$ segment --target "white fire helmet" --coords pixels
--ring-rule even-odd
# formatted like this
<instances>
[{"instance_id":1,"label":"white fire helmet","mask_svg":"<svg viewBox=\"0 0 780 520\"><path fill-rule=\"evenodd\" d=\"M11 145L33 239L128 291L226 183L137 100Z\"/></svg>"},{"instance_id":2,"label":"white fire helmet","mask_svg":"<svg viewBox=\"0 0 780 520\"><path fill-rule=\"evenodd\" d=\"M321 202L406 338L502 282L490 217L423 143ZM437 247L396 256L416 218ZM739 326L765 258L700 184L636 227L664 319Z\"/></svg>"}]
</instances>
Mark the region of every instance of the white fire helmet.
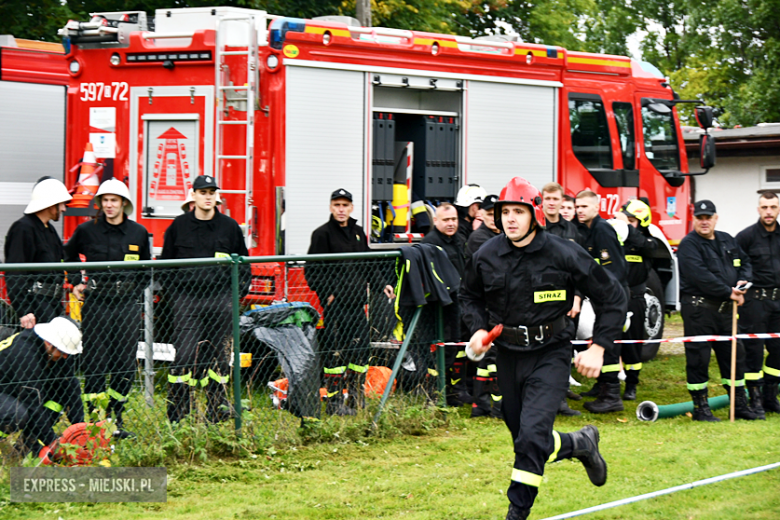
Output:
<instances>
[{"instance_id":1,"label":"white fire helmet","mask_svg":"<svg viewBox=\"0 0 780 520\"><path fill-rule=\"evenodd\" d=\"M67 317L56 317L48 323L42 323L34 325L34 332L42 339L48 342L63 353L70 355L80 354L82 351L82 335L78 325L74 321Z\"/></svg>"},{"instance_id":2,"label":"white fire helmet","mask_svg":"<svg viewBox=\"0 0 780 520\"><path fill-rule=\"evenodd\" d=\"M481 203L487 196L486 190L475 184L470 184L462 186L458 193L454 205L462 207L468 207L475 203Z\"/></svg>"},{"instance_id":3,"label":"white fire helmet","mask_svg":"<svg viewBox=\"0 0 780 520\"><path fill-rule=\"evenodd\" d=\"M102 209L101 199L102 200L102 195L111 194L119 196L125 199L126 203L124 206L124 213L129 216L133 211L133 204L130 197L130 193L128 187L120 180L113 178L102 183L99 188L95 197L98 208Z\"/></svg>"},{"instance_id":4,"label":"white fire helmet","mask_svg":"<svg viewBox=\"0 0 780 520\"><path fill-rule=\"evenodd\" d=\"M181 208L184 213L188 213L190 211L189 204L194 202L194 190L188 190L187 196L184 202L181 206ZM222 205L223 203L218 190L216 193L216 206Z\"/></svg>"},{"instance_id":5,"label":"white fire helmet","mask_svg":"<svg viewBox=\"0 0 780 520\"><path fill-rule=\"evenodd\" d=\"M47 178L37 183L34 187L32 192L31 199L24 211L25 214L32 214L58 204L70 201L72 198L64 184L59 180L52 178Z\"/></svg>"}]
</instances>

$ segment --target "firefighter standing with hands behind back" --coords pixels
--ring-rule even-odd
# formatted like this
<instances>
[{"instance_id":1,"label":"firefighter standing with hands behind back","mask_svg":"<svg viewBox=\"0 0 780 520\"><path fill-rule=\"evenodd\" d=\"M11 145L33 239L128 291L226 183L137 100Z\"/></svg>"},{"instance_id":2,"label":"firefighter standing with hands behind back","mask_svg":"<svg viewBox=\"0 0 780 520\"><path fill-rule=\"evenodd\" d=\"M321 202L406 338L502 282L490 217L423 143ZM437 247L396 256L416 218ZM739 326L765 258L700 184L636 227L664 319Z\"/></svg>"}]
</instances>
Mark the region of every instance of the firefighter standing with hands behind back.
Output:
<instances>
[{"instance_id":1,"label":"firefighter standing with hands behind back","mask_svg":"<svg viewBox=\"0 0 780 520\"><path fill-rule=\"evenodd\" d=\"M84 337L83 371L85 375L84 400L92 409L103 396L109 397L108 414L115 413L117 430L113 437L126 438L134 435L124 429L123 413L136 372L136 356L141 315L138 300L149 282L149 275L143 270L94 271L86 284L81 283L77 274L72 282L85 293L85 303L82 310ZM65 247L66 262L78 262L81 254L90 262L110 261L125 262L151 260L148 233L144 227L128 218L132 214L133 206L127 186L116 178L101 183L95 198L100 211L96 219L79 225ZM106 375L111 375L111 383L106 392Z\"/></svg>"},{"instance_id":2,"label":"firefighter standing with hands behind back","mask_svg":"<svg viewBox=\"0 0 780 520\"><path fill-rule=\"evenodd\" d=\"M730 336L732 332L732 300L743 305L745 291L740 289L751 277L751 268L749 259L742 251L733 237L726 233L714 230L718 219L714 204L707 199L694 203L694 229L683 238L678 248L679 271L680 275L681 312L685 336L708 335L721 335ZM710 410L708 400L708 371L711 349L715 351L724 387L730 395L731 341L685 342L687 387L692 397L694 408L692 419L696 421L719 422ZM735 385L735 418L754 420L759 416L749 409L744 387L745 349L740 339L737 343L737 351Z\"/></svg>"},{"instance_id":3,"label":"firefighter standing with hands behind back","mask_svg":"<svg viewBox=\"0 0 780 520\"><path fill-rule=\"evenodd\" d=\"M780 207L777 194L767 191L760 196L758 210L760 216L759 221L742 231L735 238L740 247L750 258L753 276L753 286L745 293L745 304L740 315L740 327L747 333L763 333L780 331L780 229L776 223ZM746 382L750 398L750 406L761 417L767 412L780 413L780 403L777 398L780 379L780 339L744 339L746 354ZM764 362L764 343L769 355Z\"/></svg>"},{"instance_id":4,"label":"firefighter standing with hands behind back","mask_svg":"<svg viewBox=\"0 0 780 520\"><path fill-rule=\"evenodd\" d=\"M507 520L525 520L528 516L538 491L546 462L576 457L582 462L592 483L599 486L606 483L607 467L598 450L599 435L596 427L588 426L569 435L552 430L556 412L567 391L571 359L571 341L575 332L574 323L565 316L571 309L575 288L592 300L598 312L594 328L593 345L574 359L578 371L587 377L597 377L602 366L605 350L615 350L613 341L620 336L626 310L626 297L620 285L579 246L544 232L544 219L539 191L522 178L514 178L501 192L500 200L495 204L496 223L504 233L485 243L473 257L460 293L464 319L473 334L467 348L469 357L478 361L491 346L482 344L493 326L503 324L503 333L494 341L497 348L498 381L503 395L502 410L514 444L515 460L507 496L510 502Z\"/></svg>"},{"instance_id":5,"label":"firefighter standing with hands behind back","mask_svg":"<svg viewBox=\"0 0 780 520\"><path fill-rule=\"evenodd\" d=\"M577 194L576 203L577 216L579 221L579 229L584 238L584 246L594 260L611 273L623 288L626 296L628 296L627 269L623 251L614 228L599 216L599 197L591 191L583 191ZM587 392L580 394L587 397L598 396L596 400L584 404L584 408L593 413L605 413L625 410L620 395L620 383L618 376L620 369L620 348L605 352L604 366L596 384Z\"/></svg>"},{"instance_id":6,"label":"firefighter standing with hands behind back","mask_svg":"<svg viewBox=\"0 0 780 520\"><path fill-rule=\"evenodd\" d=\"M215 267L179 268L165 272L163 284L173 301L175 358L169 374L168 417L172 423L178 423L190 412L192 403L190 388L198 386L205 387L208 401L206 418L210 422L219 422L231 418L230 406L226 397L225 386L229 379L229 367L223 344L231 326L231 285L229 269ZM165 233L161 259L209 258L223 258L235 254L246 256L248 252L241 229L236 221L215 210L218 187L213 176L199 175L193 183L194 210L177 217ZM250 265L241 265L241 294L246 294L251 276Z\"/></svg>"}]
</instances>

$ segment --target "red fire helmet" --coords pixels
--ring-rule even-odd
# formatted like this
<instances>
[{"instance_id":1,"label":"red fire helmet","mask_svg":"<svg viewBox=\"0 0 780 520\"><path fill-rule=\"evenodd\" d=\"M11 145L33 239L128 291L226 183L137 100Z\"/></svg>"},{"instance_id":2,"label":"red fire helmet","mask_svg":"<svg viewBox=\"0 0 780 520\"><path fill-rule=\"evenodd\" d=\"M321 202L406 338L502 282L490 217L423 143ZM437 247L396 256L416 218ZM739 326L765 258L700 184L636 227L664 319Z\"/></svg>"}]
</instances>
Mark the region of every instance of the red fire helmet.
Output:
<instances>
[{"instance_id":1,"label":"red fire helmet","mask_svg":"<svg viewBox=\"0 0 780 520\"><path fill-rule=\"evenodd\" d=\"M495 224L500 231L504 231L502 226L501 215L502 209L504 204L520 204L528 206L533 210L532 216L539 227L544 228L546 224L545 218L542 207L542 198L539 190L526 180L520 177L515 177L502 189L499 199L495 204Z\"/></svg>"}]
</instances>

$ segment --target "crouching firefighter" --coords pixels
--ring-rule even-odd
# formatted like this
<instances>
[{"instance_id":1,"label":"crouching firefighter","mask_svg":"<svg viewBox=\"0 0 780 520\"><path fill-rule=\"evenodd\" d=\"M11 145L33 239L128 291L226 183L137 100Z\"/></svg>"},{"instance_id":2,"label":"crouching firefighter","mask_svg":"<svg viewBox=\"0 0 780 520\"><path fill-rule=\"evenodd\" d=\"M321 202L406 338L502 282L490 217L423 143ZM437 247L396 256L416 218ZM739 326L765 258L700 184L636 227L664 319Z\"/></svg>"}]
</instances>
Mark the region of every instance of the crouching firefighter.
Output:
<instances>
[{"instance_id":1,"label":"crouching firefighter","mask_svg":"<svg viewBox=\"0 0 780 520\"><path fill-rule=\"evenodd\" d=\"M460 292L464 319L473 335L467 347L469 357L478 361L491 346L482 344L492 326L503 324L503 333L496 339L498 380L502 395L502 412L514 444L515 458L510 485L507 493L510 503L507 520L527 519L541 483L545 463L574 457L582 462L592 483L600 487L606 483L607 466L598 449L599 431L592 425L570 434L553 431L553 425L558 407L567 392L571 359L571 341L575 333L574 323L565 318L572 306L575 289L591 299L597 312L592 345L574 359L578 371L587 377L597 377L601 369L605 350L615 350L614 340L620 337L627 305L626 296L620 284L576 244L546 233L540 192L523 178L513 178L501 193L500 200L495 204L496 224L503 233L485 243L474 255Z\"/></svg>"},{"instance_id":2,"label":"crouching firefighter","mask_svg":"<svg viewBox=\"0 0 780 520\"><path fill-rule=\"evenodd\" d=\"M100 401L108 398L108 415L114 414L117 428L114 437L127 438L134 435L124 428L123 413L136 373L136 356L141 318L141 309L138 302L150 279L147 271L129 269L125 270L97 271L89 273L89 280L84 284L80 272L73 275L72 283L85 293L85 304L82 310L85 350L82 360L85 382L83 398L90 411L95 409ZM80 224L65 247L66 262L78 262L81 254L90 262L108 261L127 262L150 260L149 237L145 227L129 219L134 207L127 186L115 178L101 183L95 198L100 211L94 220ZM111 377L110 385L106 389L106 375Z\"/></svg>"},{"instance_id":3,"label":"crouching firefighter","mask_svg":"<svg viewBox=\"0 0 780 520\"><path fill-rule=\"evenodd\" d=\"M23 433L17 445L25 455L42 446L47 446L58 439L52 428L64 407L58 400L69 388L68 383L73 377L73 364L63 362L69 357L82 352L81 333L77 325L67 317L56 317L49 323L40 323L11 336L0 342L0 437L19 431Z\"/></svg>"},{"instance_id":4,"label":"crouching firefighter","mask_svg":"<svg viewBox=\"0 0 780 520\"><path fill-rule=\"evenodd\" d=\"M205 387L207 399L206 419L210 422L219 422L229 419L232 415L225 388L229 380L229 362L223 343L230 330L232 310L230 269L223 265L190 268L180 267L165 271L161 278L162 284L172 301L174 320L174 344L177 352L169 373L168 418L173 423L177 423L190 413L194 397L190 391L199 386ZM241 228L235 220L215 210L218 187L213 177L201 174L193 183L194 210L177 217L166 231L161 259L210 258L225 258L233 254L248 255ZM241 298L246 295L251 278L250 264L241 264L239 290Z\"/></svg>"}]
</instances>

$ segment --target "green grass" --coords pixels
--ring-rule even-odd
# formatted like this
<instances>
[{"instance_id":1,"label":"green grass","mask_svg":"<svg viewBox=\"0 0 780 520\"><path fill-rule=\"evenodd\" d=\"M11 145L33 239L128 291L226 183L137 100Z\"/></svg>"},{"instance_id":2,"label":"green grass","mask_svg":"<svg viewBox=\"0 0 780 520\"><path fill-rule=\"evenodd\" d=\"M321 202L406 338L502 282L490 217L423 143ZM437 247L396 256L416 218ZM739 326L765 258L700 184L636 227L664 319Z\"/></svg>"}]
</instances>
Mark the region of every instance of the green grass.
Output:
<instances>
[{"instance_id":1,"label":"green grass","mask_svg":"<svg viewBox=\"0 0 780 520\"><path fill-rule=\"evenodd\" d=\"M330 441L271 447L237 458L210 459L207 463L169 465L168 503L159 504L10 504L6 471L2 472L0 492L0 519L101 519L106 518L149 519L275 518L288 520L309 519L502 519L506 513L506 492L513 458L508 431L501 421L485 418L471 421L465 408L448 414L446 421L425 421L415 415L415 408L390 410L401 423L415 423L417 427L389 429L404 434L383 438L365 437L367 417L324 424L310 439ZM556 429L570 432L591 422L601 430L601 450L609 464L609 482L601 489L591 485L580 462L568 461L548 465L531 518L538 519L719 475L780 461L779 416L770 415L767 421L728 423L726 409L714 412L724 423L694 423L687 416L644 424L635 419L635 403L630 403L624 413L557 419ZM589 519L780 519L780 469L771 471L681 492L585 516ZM684 381L684 357L663 356L645 365L638 401L648 399L664 404L689 400ZM714 362L709 371L713 380L719 379ZM582 401L569 403L581 411Z\"/></svg>"}]
</instances>

